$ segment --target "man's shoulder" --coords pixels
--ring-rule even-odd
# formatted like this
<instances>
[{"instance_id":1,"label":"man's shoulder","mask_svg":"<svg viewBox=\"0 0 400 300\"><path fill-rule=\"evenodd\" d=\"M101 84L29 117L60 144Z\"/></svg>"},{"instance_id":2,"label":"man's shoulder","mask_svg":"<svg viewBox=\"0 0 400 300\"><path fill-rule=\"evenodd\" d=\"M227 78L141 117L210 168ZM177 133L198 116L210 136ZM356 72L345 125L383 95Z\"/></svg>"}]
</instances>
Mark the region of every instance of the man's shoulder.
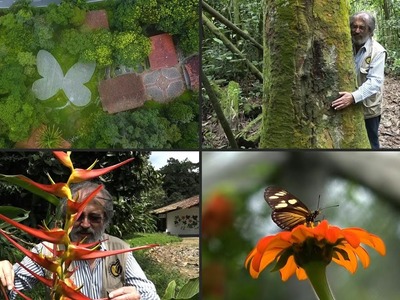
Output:
<instances>
[{"instance_id":1,"label":"man's shoulder","mask_svg":"<svg viewBox=\"0 0 400 300\"><path fill-rule=\"evenodd\" d=\"M379 42L372 38L372 47L373 47L375 51L380 52L386 52L386 50Z\"/></svg>"},{"instance_id":2,"label":"man's shoulder","mask_svg":"<svg viewBox=\"0 0 400 300\"><path fill-rule=\"evenodd\" d=\"M104 242L106 245L108 250L110 250L109 248L111 247L115 249L117 249L114 247L118 247L120 249L124 248L128 248L130 247L128 243L127 243L121 239L115 236L107 234L104 234Z\"/></svg>"}]
</instances>

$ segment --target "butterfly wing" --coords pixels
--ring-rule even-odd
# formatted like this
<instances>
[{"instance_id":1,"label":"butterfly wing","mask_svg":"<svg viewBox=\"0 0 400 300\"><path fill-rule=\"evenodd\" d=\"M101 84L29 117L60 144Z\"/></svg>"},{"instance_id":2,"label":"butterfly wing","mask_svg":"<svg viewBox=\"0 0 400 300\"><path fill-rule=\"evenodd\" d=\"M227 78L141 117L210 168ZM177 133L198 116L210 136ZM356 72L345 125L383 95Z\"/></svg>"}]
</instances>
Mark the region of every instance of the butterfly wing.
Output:
<instances>
[{"instance_id":1,"label":"butterfly wing","mask_svg":"<svg viewBox=\"0 0 400 300\"><path fill-rule=\"evenodd\" d=\"M40 100L46 100L50 98L56 94L58 90L62 88L63 78L63 72L60 66L57 61L52 54L44 50L40 50L37 55L37 68L38 72L43 78L39 79L34 82L32 86L32 90L36 97Z\"/></svg>"},{"instance_id":2,"label":"butterfly wing","mask_svg":"<svg viewBox=\"0 0 400 300\"><path fill-rule=\"evenodd\" d=\"M85 106L90 102L91 98L91 92L84 84L88 82L92 77L96 67L96 63L82 63L78 62L71 67L68 71L63 81L63 89L65 93L68 98L74 105L79 106Z\"/></svg>"},{"instance_id":3,"label":"butterfly wing","mask_svg":"<svg viewBox=\"0 0 400 300\"><path fill-rule=\"evenodd\" d=\"M281 228L285 230L290 230L296 226L308 222L310 217L312 213L307 207L307 206L303 203L296 197L290 193L280 188L276 187L269 187L265 190L264 197L267 202L272 209L272 218L275 223Z\"/></svg>"}]
</instances>

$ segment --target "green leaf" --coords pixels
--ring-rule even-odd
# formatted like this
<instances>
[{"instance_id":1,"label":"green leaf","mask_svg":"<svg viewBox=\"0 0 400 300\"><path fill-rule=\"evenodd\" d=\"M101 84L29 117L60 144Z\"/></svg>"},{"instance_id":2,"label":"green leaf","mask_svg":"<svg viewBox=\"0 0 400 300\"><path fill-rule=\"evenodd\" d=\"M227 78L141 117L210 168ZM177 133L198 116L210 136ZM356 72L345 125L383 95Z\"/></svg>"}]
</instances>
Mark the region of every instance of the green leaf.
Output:
<instances>
[{"instance_id":1,"label":"green leaf","mask_svg":"<svg viewBox=\"0 0 400 300\"><path fill-rule=\"evenodd\" d=\"M19 186L41 197L47 201L55 205L56 206L58 206L60 201L57 197L38 188L24 181L17 177L23 176L21 175L6 175L0 174L0 180Z\"/></svg>"},{"instance_id":2,"label":"green leaf","mask_svg":"<svg viewBox=\"0 0 400 300\"><path fill-rule=\"evenodd\" d=\"M162 296L162 300L166 300L175 299L175 296L176 284L175 280L172 280L168 285L165 291L165 293L163 297Z\"/></svg>"},{"instance_id":3,"label":"green leaf","mask_svg":"<svg viewBox=\"0 0 400 300\"><path fill-rule=\"evenodd\" d=\"M30 212L25 210L21 208L10 206L0 206L0 214L4 215L18 222L20 222L28 218ZM3 229L11 225L2 221L0 221L0 228Z\"/></svg>"},{"instance_id":4,"label":"green leaf","mask_svg":"<svg viewBox=\"0 0 400 300\"><path fill-rule=\"evenodd\" d=\"M197 277L198 278L193 278L188 281L180 290L177 295L177 298L175 299L190 299L194 296L199 293L199 278Z\"/></svg>"}]
</instances>

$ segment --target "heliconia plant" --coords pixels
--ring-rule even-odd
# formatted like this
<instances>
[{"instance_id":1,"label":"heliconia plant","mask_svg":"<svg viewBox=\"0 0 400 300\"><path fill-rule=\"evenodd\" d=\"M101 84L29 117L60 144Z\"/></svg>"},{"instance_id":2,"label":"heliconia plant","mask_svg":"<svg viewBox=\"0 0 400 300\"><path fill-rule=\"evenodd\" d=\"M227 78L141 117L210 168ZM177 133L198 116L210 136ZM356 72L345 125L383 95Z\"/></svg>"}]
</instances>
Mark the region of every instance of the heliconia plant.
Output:
<instances>
[{"instance_id":1,"label":"heliconia plant","mask_svg":"<svg viewBox=\"0 0 400 300\"><path fill-rule=\"evenodd\" d=\"M0 228L0 234L25 255L41 266L48 270L53 274L51 278L42 277L21 265L25 269L41 282L50 288L50 297L54 300L65 300L69 299L80 300L86 300L91 299L82 294L72 281L71 276L74 273L69 268L73 260L78 260L95 259L127 252L145 249L157 246L156 244L141 246L132 248L108 251L98 251L99 242L87 244L77 243L71 241L69 235L75 222L79 217L86 206L97 194L103 188L102 184L84 199L73 198L69 184L77 183L95 178L103 175L127 163L131 162L133 158L128 159L120 163L109 167L98 169L94 169L97 160L87 169L74 168L71 158L71 152L54 151L53 154L62 164L70 169L71 173L66 183L56 183L49 177L51 184L44 184L38 183L22 175L0 175L0 180L6 181L10 183L16 184L42 197L53 204L59 204L59 198L67 198L65 222L63 228L56 227L51 229L45 224L39 229L32 228L17 222L12 219L0 214L0 219L42 241L50 243L54 246L43 245L47 248L49 255L34 253L26 249L11 237L4 230ZM20 295L23 299L31 299L19 291L14 288L14 291ZM8 299L7 292L4 287L0 284L2 292L7 300Z\"/></svg>"}]
</instances>

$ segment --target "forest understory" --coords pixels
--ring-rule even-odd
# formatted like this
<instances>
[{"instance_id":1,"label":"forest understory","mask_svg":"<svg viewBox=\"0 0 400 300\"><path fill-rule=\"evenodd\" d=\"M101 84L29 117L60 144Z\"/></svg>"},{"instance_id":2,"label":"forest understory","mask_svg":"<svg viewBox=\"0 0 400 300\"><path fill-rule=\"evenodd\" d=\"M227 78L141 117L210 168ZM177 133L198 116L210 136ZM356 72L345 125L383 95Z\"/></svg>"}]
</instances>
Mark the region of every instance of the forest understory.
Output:
<instances>
[{"instance_id":1,"label":"forest understory","mask_svg":"<svg viewBox=\"0 0 400 300\"><path fill-rule=\"evenodd\" d=\"M400 77L386 76L385 80L384 93L383 110L380 128L380 144L382 149L400 149ZM247 104L252 108L249 110L242 106L236 120L233 125L236 129L234 129L235 136L239 136L237 140L240 148L245 149L258 148L258 141L253 142L248 139L253 134L255 134L261 125L261 119L254 123L253 126L249 126L261 112L261 104L262 100L261 95L258 97L246 97ZM203 104L203 118L202 122L203 138L203 148L222 149L228 148L228 141L223 130L210 106ZM242 95L248 94L248 90L252 88L251 84L252 79L241 83ZM248 130L246 134L247 138L238 134L244 127Z\"/></svg>"},{"instance_id":2,"label":"forest understory","mask_svg":"<svg viewBox=\"0 0 400 300\"><path fill-rule=\"evenodd\" d=\"M381 119L380 132L380 142L381 148L390 149L399 149L400 147L400 82L400 78L386 77L385 80L384 94L383 111Z\"/></svg>"}]
</instances>

